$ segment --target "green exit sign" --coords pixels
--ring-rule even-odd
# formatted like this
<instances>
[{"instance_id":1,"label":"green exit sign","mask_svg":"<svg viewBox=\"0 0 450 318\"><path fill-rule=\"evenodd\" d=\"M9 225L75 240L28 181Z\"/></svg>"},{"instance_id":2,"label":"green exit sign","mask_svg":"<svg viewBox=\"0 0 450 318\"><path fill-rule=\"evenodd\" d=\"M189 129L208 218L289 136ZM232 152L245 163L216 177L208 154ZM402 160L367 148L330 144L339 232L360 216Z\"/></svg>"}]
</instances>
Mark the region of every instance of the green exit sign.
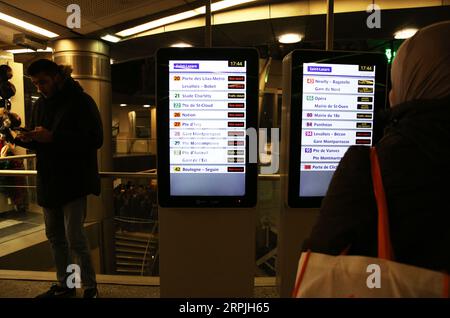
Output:
<instances>
[{"instance_id":1,"label":"green exit sign","mask_svg":"<svg viewBox=\"0 0 450 318\"><path fill-rule=\"evenodd\" d=\"M392 49L385 49L385 54L387 58L389 64L392 63L392 62L396 55L396 51L392 51Z\"/></svg>"}]
</instances>

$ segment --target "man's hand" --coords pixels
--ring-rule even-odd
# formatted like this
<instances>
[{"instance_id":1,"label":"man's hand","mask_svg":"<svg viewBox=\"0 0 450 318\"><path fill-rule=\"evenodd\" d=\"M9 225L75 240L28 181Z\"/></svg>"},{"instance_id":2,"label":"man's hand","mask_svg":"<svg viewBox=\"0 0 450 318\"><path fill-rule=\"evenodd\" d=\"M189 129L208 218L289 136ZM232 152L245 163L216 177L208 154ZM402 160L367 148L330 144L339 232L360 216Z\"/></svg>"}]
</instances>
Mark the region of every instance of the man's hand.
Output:
<instances>
[{"instance_id":1,"label":"man's hand","mask_svg":"<svg viewBox=\"0 0 450 318\"><path fill-rule=\"evenodd\" d=\"M17 132L13 131L11 133L15 139L18 139L23 142L27 143L32 142L32 140L29 135L29 132L25 131L21 131Z\"/></svg>"},{"instance_id":2,"label":"man's hand","mask_svg":"<svg viewBox=\"0 0 450 318\"><path fill-rule=\"evenodd\" d=\"M45 128L43 127L36 127L35 130L31 131L25 135L30 138L32 138L31 139L41 143L49 143L53 141L53 133Z\"/></svg>"}]
</instances>

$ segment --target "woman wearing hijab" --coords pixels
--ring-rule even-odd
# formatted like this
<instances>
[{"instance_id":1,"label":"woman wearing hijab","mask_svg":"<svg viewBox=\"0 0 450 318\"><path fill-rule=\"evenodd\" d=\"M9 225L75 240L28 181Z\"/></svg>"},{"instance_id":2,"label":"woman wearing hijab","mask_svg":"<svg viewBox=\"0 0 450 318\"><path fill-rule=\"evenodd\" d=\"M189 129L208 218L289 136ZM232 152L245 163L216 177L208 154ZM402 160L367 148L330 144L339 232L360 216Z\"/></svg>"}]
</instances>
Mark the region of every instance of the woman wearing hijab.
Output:
<instances>
[{"instance_id":1,"label":"woman wearing hijab","mask_svg":"<svg viewBox=\"0 0 450 318\"><path fill-rule=\"evenodd\" d=\"M434 270L450 272L450 40L450 20L423 28L401 45L392 67L392 89L389 96L391 106L388 123L384 136L376 145L380 163L382 177L388 205L390 232L395 261ZM347 151L334 175L322 204L318 221L304 245L305 250L309 249L314 252L335 255L341 254L345 249L351 255L377 256L377 209L374 195L370 168L369 147L353 146Z\"/></svg>"}]
</instances>

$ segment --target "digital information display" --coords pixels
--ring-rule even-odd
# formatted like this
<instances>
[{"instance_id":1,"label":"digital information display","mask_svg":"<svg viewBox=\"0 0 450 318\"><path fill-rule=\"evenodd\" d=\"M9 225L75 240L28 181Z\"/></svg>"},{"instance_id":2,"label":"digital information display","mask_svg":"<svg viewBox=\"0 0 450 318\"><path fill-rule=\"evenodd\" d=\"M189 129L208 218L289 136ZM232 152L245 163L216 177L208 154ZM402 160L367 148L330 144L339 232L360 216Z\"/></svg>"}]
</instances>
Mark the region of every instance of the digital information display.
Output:
<instances>
[{"instance_id":1,"label":"digital information display","mask_svg":"<svg viewBox=\"0 0 450 318\"><path fill-rule=\"evenodd\" d=\"M256 204L257 162L248 162L250 158L247 129L252 128L257 129L259 57L256 50L245 48L164 48L157 51L157 130L158 204L164 207L251 207Z\"/></svg>"},{"instance_id":2,"label":"digital information display","mask_svg":"<svg viewBox=\"0 0 450 318\"><path fill-rule=\"evenodd\" d=\"M376 65L327 64L303 63L303 92L302 96L301 133L300 184L299 195L307 197L325 195L334 172L348 148L353 145L372 145L375 93L375 79Z\"/></svg>"},{"instance_id":3,"label":"digital information display","mask_svg":"<svg viewBox=\"0 0 450 318\"><path fill-rule=\"evenodd\" d=\"M246 61L210 60L170 60L169 65L170 151L170 194L177 196L189 195L228 196L245 196L246 127Z\"/></svg>"},{"instance_id":4,"label":"digital information display","mask_svg":"<svg viewBox=\"0 0 450 318\"><path fill-rule=\"evenodd\" d=\"M283 103L286 111L283 115L286 146L282 148L288 161L284 171L287 175L287 205L294 208L318 208L327 192L331 179L341 160L350 146L370 146L376 143L382 134L382 129L378 124L379 113L385 109L387 92L387 60L384 54L368 52L331 51L315 50L294 50L283 59L284 82L283 87Z\"/></svg>"}]
</instances>

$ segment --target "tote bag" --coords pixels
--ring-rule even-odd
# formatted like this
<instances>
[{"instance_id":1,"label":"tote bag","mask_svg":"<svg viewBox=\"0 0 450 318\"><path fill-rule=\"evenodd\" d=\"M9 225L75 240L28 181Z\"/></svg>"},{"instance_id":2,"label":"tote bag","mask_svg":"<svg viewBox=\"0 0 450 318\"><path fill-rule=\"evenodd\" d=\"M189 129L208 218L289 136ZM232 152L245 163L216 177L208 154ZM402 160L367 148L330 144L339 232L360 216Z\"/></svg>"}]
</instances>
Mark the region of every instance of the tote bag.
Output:
<instances>
[{"instance_id":1,"label":"tote bag","mask_svg":"<svg viewBox=\"0 0 450 318\"><path fill-rule=\"evenodd\" d=\"M369 298L418 297L449 297L449 278L448 274L438 272L414 266L394 262L389 231L387 206L376 148L372 146L370 154L372 178L378 213L378 257L350 256L343 255L333 256L309 251L302 253L299 261L293 297L302 298L320 297L327 298L336 297L341 298L348 297Z\"/></svg>"}]
</instances>

